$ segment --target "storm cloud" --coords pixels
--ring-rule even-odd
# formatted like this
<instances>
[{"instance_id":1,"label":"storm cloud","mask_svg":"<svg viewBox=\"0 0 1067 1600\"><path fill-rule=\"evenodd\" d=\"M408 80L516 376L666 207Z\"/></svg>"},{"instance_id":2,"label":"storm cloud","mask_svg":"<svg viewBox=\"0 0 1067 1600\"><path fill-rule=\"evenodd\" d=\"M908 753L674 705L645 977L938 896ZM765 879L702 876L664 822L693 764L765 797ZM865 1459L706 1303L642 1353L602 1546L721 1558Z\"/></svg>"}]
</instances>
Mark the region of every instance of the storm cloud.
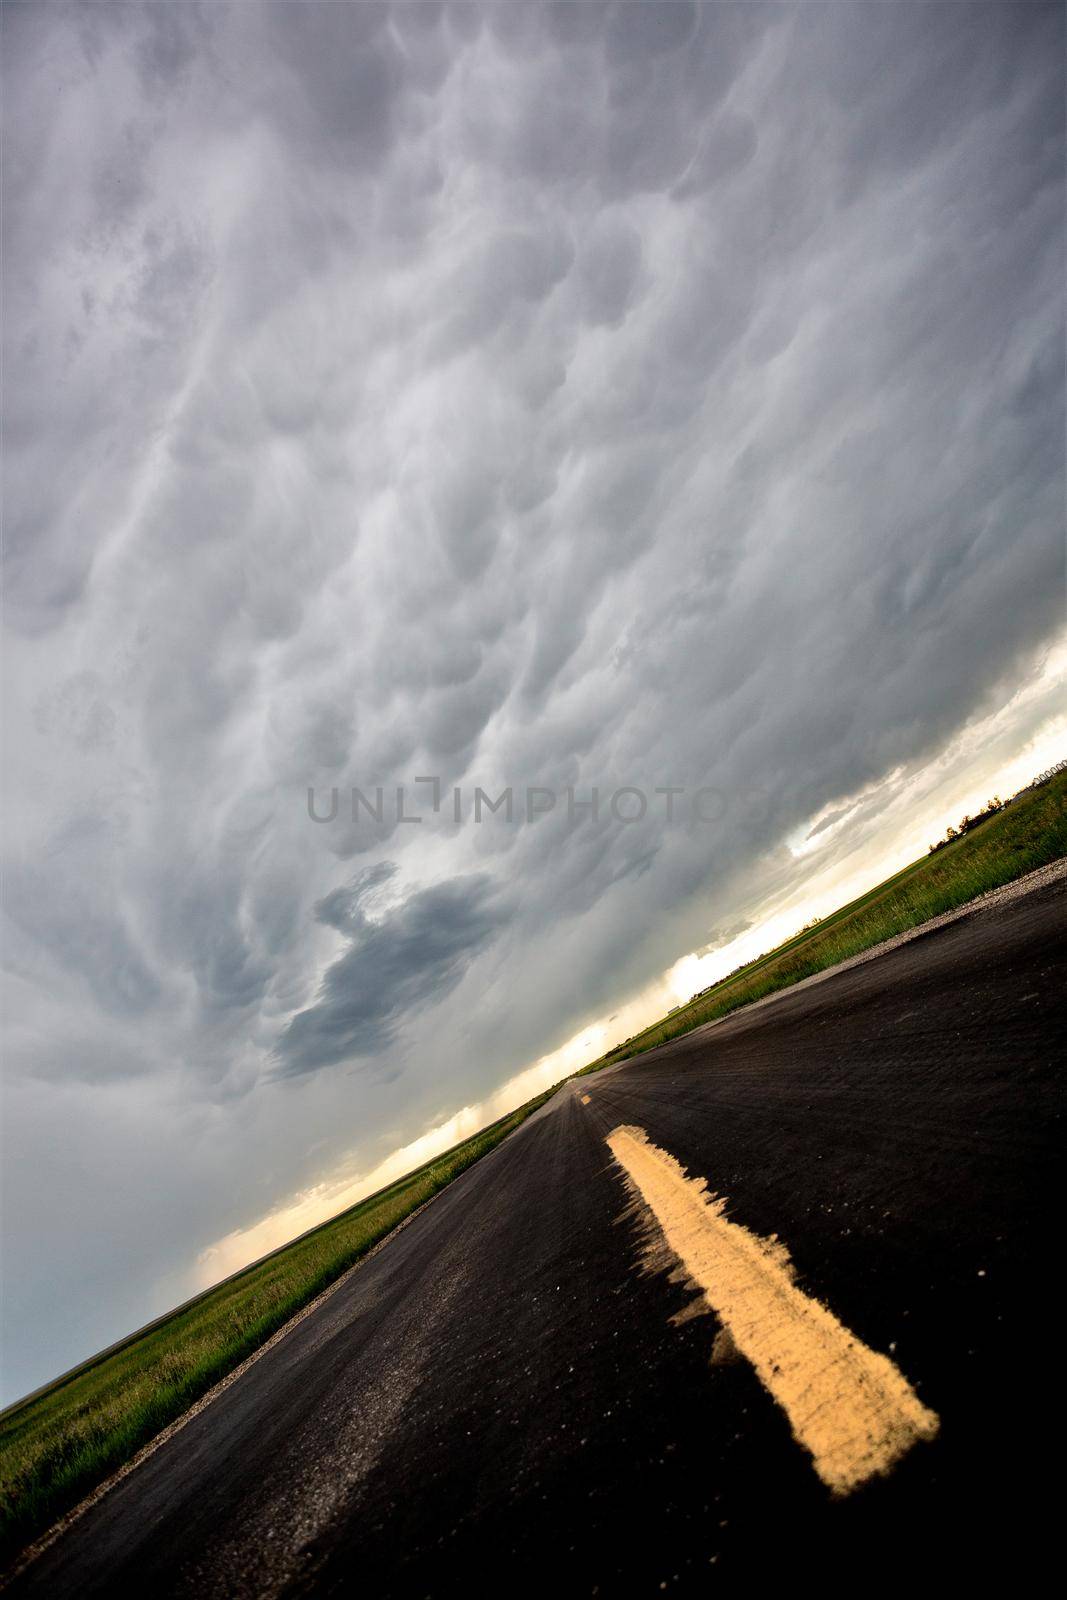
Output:
<instances>
[{"instance_id":1,"label":"storm cloud","mask_svg":"<svg viewBox=\"0 0 1067 1600\"><path fill-rule=\"evenodd\" d=\"M414 891L397 906L372 919L367 913L367 901L397 870L393 863L382 863L321 900L314 909L317 920L344 933L349 948L326 969L316 1003L292 1017L279 1042L279 1055L287 1073L296 1074L354 1058L380 1055L392 1041L400 1021L433 999L441 1000L460 980L469 964L505 918L501 909L491 904L491 880L485 875L474 875Z\"/></svg>"},{"instance_id":2,"label":"storm cloud","mask_svg":"<svg viewBox=\"0 0 1067 1600\"><path fill-rule=\"evenodd\" d=\"M786 839L876 790L889 795L1033 677L1062 627L1064 466L1063 7L1035 4L311 4L5 5L6 814L5 1105L8 1394L25 1389L169 1303L194 1253L353 1153L394 1149L624 1001L680 956L749 923L752 886L797 881ZM724 798L713 825L654 806L632 826L589 812L455 820L447 796L484 790L714 787ZM394 793L429 774L446 798L420 822L308 819L307 789Z\"/></svg>"}]
</instances>

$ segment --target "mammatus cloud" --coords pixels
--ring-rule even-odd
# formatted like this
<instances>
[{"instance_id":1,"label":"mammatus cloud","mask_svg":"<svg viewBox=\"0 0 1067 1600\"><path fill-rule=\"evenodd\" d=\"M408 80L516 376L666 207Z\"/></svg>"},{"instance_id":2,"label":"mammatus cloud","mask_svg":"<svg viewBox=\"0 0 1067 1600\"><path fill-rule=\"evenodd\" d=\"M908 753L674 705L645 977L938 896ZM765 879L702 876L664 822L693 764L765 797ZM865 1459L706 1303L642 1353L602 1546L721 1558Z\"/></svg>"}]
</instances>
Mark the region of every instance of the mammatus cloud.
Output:
<instances>
[{"instance_id":1,"label":"mammatus cloud","mask_svg":"<svg viewBox=\"0 0 1067 1600\"><path fill-rule=\"evenodd\" d=\"M277 1049L285 1072L295 1075L356 1058L381 1055L394 1038L400 1025L428 1002L441 1000L457 985L471 962L507 918L503 906L493 902L493 884L487 874L476 874L414 891L398 904L372 919L367 910L376 890L396 874L395 864L384 862L361 873L350 885L333 891L314 907L317 920L345 935L349 947L326 970L314 1003L294 1016L283 1032Z\"/></svg>"},{"instance_id":2,"label":"mammatus cloud","mask_svg":"<svg viewBox=\"0 0 1067 1600\"><path fill-rule=\"evenodd\" d=\"M917 770L1034 677L1061 623L1063 564L1063 9L1028 5L311 4L4 6L7 653L6 1220L14 1393L164 1306L197 1249L254 1219L358 1146L370 1165L636 994L680 956L751 918L751 901L802 870L784 842L860 794L909 792ZM548 815L455 823L447 805L420 824L308 820L306 790L395 789L429 773L450 789L714 786L727 798L715 824Z\"/></svg>"}]
</instances>

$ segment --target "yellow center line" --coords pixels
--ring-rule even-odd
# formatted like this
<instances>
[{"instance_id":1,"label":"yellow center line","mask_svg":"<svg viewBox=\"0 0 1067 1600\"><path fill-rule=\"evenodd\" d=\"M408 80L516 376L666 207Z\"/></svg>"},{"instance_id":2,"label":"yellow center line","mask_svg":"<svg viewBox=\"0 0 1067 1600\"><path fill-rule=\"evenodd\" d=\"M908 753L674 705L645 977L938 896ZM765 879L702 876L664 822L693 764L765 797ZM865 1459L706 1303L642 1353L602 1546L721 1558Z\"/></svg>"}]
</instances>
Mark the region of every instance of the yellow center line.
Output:
<instances>
[{"instance_id":1,"label":"yellow center line","mask_svg":"<svg viewBox=\"0 0 1067 1600\"><path fill-rule=\"evenodd\" d=\"M810 1453L816 1472L835 1495L846 1495L876 1475L885 1474L918 1441L935 1437L939 1427L938 1416L922 1404L907 1380L890 1359L864 1345L826 1307L797 1288L787 1250L777 1238L764 1239L725 1218L725 1199L709 1194L704 1180L688 1178L673 1156L652 1144L640 1127L618 1127L606 1138L613 1155L653 1214L672 1252L677 1256L768 1391L788 1415L795 1439Z\"/></svg>"}]
</instances>

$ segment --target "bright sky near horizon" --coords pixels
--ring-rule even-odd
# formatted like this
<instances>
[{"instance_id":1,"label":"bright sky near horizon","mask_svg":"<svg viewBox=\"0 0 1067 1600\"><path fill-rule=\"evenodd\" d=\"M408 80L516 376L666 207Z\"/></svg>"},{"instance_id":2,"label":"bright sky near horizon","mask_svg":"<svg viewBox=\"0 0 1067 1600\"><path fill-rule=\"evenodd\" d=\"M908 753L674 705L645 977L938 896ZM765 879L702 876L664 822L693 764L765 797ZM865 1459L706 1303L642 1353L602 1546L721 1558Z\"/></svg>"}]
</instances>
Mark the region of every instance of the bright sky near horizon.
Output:
<instances>
[{"instance_id":1,"label":"bright sky near horizon","mask_svg":"<svg viewBox=\"0 0 1067 1600\"><path fill-rule=\"evenodd\" d=\"M351 1162L324 1176L249 1227L236 1230L202 1251L180 1295L183 1299L211 1285L396 1179L517 1107L665 1014L671 1007L788 938L814 917L823 917L885 879L922 853L923 845L943 836L948 825L977 810L995 794L1008 797L1067 756L1067 714L1050 707L1067 701L1067 643L1053 652L1033 691L1020 697L1052 711L1010 759L1003 761L1004 736L1016 733L1021 706L1013 705L965 730L972 761L949 759L922 776L925 804L919 809L912 795L897 796L894 816L876 815L872 828L844 834L842 857L832 851L823 868L813 863L783 904L752 905L754 920L743 931L706 954L691 952L610 1016L594 1019L560 1047L510 1079L483 1102L467 1106L388 1155L370 1170L353 1172ZM992 746L999 754L992 764L982 756ZM829 844L828 830L819 837Z\"/></svg>"},{"instance_id":2,"label":"bright sky near horizon","mask_svg":"<svg viewBox=\"0 0 1067 1600\"><path fill-rule=\"evenodd\" d=\"M1063 10L1060 5L674 4L5 4L3 197L5 530L3 1396L8 1401L537 1091L716 976L911 859L962 813L1067 754L1064 611ZM712 822L651 805L643 819L502 816L310 820L306 793L407 787L426 774L464 790L714 788L722 799Z\"/></svg>"}]
</instances>

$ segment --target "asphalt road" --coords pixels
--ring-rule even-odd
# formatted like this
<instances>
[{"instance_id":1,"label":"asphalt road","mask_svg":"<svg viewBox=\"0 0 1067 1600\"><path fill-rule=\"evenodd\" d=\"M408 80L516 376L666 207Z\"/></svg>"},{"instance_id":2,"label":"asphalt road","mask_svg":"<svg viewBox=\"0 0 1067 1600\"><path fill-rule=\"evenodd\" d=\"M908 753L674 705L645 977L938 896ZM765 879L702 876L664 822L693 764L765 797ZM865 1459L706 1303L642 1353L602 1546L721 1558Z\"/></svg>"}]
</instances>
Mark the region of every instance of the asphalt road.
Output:
<instances>
[{"instance_id":1,"label":"asphalt road","mask_svg":"<svg viewBox=\"0 0 1067 1600\"><path fill-rule=\"evenodd\" d=\"M1061 1277L1057 1157L1063 1104L1055 1040L1066 1035L1063 960L1067 897L1063 880L1001 907L978 912L869 962L566 1088L511 1138L448 1189L320 1307L76 1523L15 1584L18 1594L183 1596L553 1594L735 1593L762 1579L816 1582L836 1592L886 1582L1033 1582L1055 1539L1061 1349L1050 1307ZM714 1316L676 1317L699 1302L677 1274L641 1266L645 1229L604 1141L618 1123L635 1124L729 1201L730 1218L786 1241L804 1286L871 1347L889 1353L943 1423L938 1439L918 1445L890 1477L833 1501L748 1364L711 1365Z\"/></svg>"}]
</instances>

